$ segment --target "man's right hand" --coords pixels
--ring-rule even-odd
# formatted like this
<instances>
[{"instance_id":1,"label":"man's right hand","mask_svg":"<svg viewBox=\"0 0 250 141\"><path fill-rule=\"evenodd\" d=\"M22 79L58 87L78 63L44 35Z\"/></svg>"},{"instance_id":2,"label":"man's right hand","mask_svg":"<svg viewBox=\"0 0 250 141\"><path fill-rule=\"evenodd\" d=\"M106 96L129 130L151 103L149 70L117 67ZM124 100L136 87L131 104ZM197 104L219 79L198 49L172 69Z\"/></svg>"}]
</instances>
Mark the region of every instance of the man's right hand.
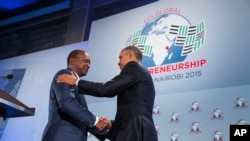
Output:
<instances>
[{"instance_id":1,"label":"man's right hand","mask_svg":"<svg viewBox=\"0 0 250 141\"><path fill-rule=\"evenodd\" d=\"M58 76L57 81L59 83L65 83L71 85L76 85L77 78L76 77L72 71L71 74L72 75L66 74L62 74Z\"/></svg>"},{"instance_id":2,"label":"man's right hand","mask_svg":"<svg viewBox=\"0 0 250 141\"><path fill-rule=\"evenodd\" d=\"M99 120L95 126L99 131L103 131L111 128L112 126L111 121L106 117L100 117Z\"/></svg>"}]
</instances>

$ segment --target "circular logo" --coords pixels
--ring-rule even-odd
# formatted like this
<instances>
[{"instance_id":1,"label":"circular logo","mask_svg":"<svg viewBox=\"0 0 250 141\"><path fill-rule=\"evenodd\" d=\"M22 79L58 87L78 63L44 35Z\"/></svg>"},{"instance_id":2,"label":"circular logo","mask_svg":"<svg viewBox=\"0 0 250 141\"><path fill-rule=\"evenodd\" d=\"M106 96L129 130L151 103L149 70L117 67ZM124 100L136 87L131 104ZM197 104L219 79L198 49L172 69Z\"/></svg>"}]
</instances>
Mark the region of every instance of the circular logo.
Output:
<instances>
[{"instance_id":1,"label":"circular logo","mask_svg":"<svg viewBox=\"0 0 250 141\"><path fill-rule=\"evenodd\" d=\"M180 15L176 14L164 14L150 21L141 28L136 31L130 36L126 42L126 45L135 45L139 47L143 53L143 57L142 62L146 67L150 67L184 61L188 54L192 53L199 48L203 44L204 40L204 23L203 21L196 25L191 25L189 21L184 17Z\"/></svg>"}]
</instances>

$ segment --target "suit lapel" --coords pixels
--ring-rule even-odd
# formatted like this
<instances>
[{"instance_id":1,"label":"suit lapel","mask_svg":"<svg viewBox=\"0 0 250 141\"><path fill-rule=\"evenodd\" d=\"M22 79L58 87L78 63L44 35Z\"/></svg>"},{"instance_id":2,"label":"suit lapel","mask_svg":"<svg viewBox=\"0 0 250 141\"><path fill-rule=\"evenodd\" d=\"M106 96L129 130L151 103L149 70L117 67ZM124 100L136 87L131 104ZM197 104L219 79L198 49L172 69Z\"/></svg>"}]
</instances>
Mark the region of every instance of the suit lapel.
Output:
<instances>
[{"instance_id":1,"label":"suit lapel","mask_svg":"<svg viewBox=\"0 0 250 141\"><path fill-rule=\"evenodd\" d=\"M88 108L87 105L85 97L83 94L79 94L78 89L78 87L76 86L73 88L75 89L75 93L73 94L75 94L75 98L76 98L79 104L87 108ZM78 75L73 71L75 76L79 79Z\"/></svg>"}]
</instances>

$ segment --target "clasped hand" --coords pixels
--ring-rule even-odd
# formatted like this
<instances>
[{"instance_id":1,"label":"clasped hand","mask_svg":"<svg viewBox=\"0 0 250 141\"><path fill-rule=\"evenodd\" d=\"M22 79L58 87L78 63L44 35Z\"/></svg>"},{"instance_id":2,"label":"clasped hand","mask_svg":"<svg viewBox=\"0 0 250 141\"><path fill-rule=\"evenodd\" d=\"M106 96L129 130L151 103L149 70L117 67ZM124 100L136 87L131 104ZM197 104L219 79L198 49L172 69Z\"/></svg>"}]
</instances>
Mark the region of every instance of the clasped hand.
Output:
<instances>
[{"instance_id":1,"label":"clasped hand","mask_svg":"<svg viewBox=\"0 0 250 141\"><path fill-rule=\"evenodd\" d=\"M99 131L103 131L111 128L112 124L111 126L111 122L108 118L104 117L100 117L99 120L95 126Z\"/></svg>"}]
</instances>

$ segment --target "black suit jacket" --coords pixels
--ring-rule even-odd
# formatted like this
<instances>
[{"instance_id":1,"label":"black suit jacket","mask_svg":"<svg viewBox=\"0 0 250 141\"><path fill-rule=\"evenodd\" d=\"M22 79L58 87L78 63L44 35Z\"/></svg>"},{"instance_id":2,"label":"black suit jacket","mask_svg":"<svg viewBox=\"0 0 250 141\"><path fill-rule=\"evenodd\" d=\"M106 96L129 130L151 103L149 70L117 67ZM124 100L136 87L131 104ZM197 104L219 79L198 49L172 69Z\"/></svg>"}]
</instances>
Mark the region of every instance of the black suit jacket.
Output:
<instances>
[{"instance_id":1,"label":"black suit jacket","mask_svg":"<svg viewBox=\"0 0 250 141\"><path fill-rule=\"evenodd\" d=\"M84 80L80 80L78 83L78 89L89 95L100 97L112 97L117 96L117 113L110 132L110 139L113 141L156 141L158 140L156 131L152 117L153 105L154 107L155 91L154 86L151 75L149 74L148 70L141 65L133 61L127 64L122 70L119 75L116 76L111 80L105 83L92 82Z\"/></svg>"},{"instance_id":2,"label":"black suit jacket","mask_svg":"<svg viewBox=\"0 0 250 141\"><path fill-rule=\"evenodd\" d=\"M87 104L85 100L84 95L78 95L78 88L75 86L71 86L61 83L56 82L58 75L65 73L70 74L71 69L65 69L58 72L54 77L51 84L50 94L49 101L49 113L48 122L44 130L43 134L42 141L87 141L87 132L90 132L98 137L102 140L104 140L104 138L101 139L103 133L100 133L95 129L93 127L96 118L88 109Z\"/></svg>"}]
</instances>

